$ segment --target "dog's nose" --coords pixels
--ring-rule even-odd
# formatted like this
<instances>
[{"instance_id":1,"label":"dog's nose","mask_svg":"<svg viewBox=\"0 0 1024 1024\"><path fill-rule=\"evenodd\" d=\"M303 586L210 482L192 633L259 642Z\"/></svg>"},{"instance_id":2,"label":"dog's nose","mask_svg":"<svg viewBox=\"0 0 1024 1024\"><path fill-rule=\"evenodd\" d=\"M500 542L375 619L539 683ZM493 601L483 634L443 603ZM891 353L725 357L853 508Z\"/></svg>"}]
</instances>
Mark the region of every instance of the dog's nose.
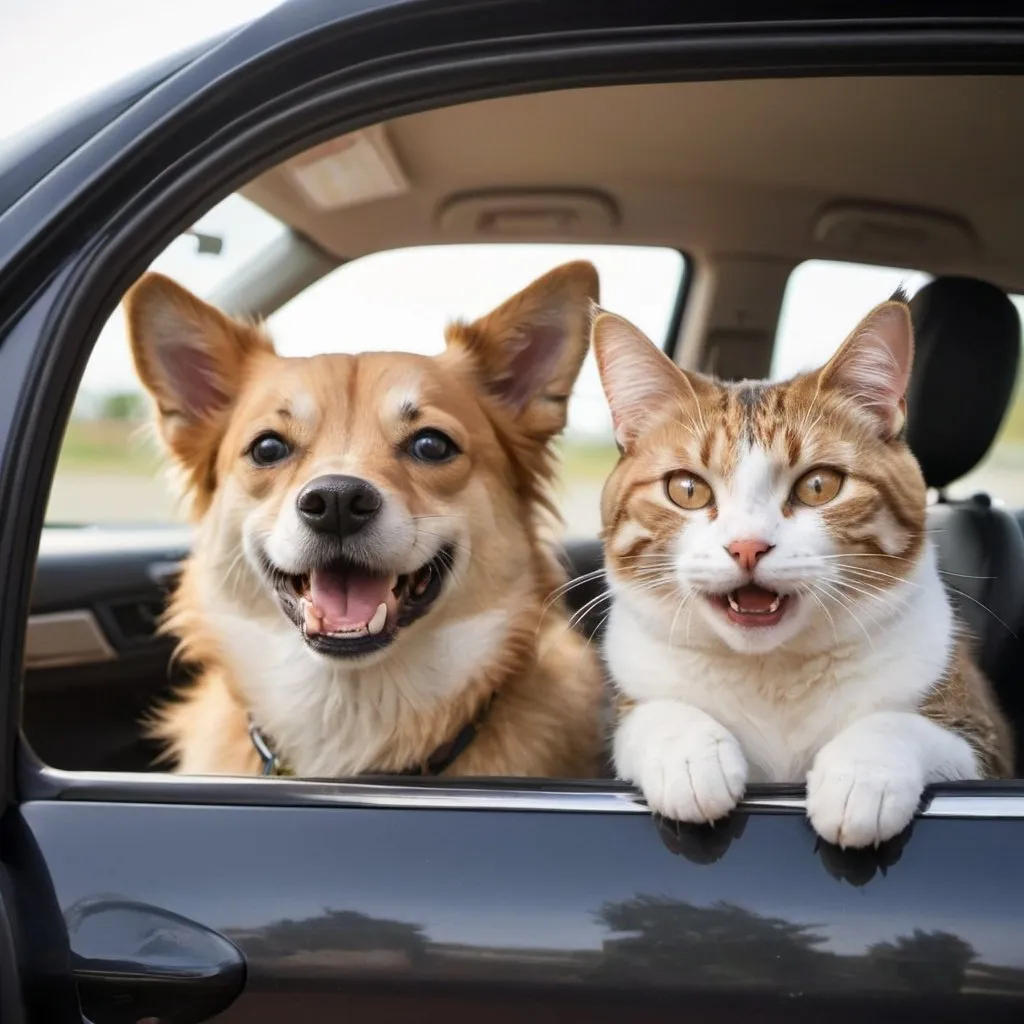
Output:
<instances>
[{"instance_id":1,"label":"dog's nose","mask_svg":"<svg viewBox=\"0 0 1024 1024\"><path fill-rule=\"evenodd\" d=\"M344 537L353 534L362 528L378 514L383 506L383 496L372 484L360 478L343 475L325 475L313 479L300 492L297 499L297 510L303 522L317 532Z\"/></svg>"},{"instance_id":2,"label":"dog's nose","mask_svg":"<svg viewBox=\"0 0 1024 1024\"><path fill-rule=\"evenodd\" d=\"M727 551L740 567L748 572L752 572L758 562L773 546L761 540L737 540L727 546Z\"/></svg>"}]
</instances>

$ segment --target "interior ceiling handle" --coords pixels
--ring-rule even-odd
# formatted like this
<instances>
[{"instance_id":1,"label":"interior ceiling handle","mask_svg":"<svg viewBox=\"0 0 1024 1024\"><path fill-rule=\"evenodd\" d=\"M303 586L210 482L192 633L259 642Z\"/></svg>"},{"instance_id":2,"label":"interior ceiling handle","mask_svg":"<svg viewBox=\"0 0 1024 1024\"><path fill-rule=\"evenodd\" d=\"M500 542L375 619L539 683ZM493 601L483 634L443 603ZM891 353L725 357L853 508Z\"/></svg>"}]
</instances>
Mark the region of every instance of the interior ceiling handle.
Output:
<instances>
[{"instance_id":1,"label":"interior ceiling handle","mask_svg":"<svg viewBox=\"0 0 1024 1024\"><path fill-rule=\"evenodd\" d=\"M72 955L72 974L78 990L83 1016L93 1024L133 1024L148 1017L166 1024L198 1024L225 1010L243 990L246 976L245 958L235 945L215 931L170 911L114 896L94 898L75 905L65 913Z\"/></svg>"}]
</instances>

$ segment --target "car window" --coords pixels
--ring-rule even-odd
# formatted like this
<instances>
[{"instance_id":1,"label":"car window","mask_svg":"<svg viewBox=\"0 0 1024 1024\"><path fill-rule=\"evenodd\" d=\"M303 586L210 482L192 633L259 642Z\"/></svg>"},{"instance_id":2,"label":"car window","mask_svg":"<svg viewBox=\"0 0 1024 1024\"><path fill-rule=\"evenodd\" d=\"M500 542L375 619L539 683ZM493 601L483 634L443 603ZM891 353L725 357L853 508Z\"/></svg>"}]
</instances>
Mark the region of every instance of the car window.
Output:
<instances>
[{"instance_id":1,"label":"car window","mask_svg":"<svg viewBox=\"0 0 1024 1024\"><path fill-rule=\"evenodd\" d=\"M268 316L267 325L282 355L393 349L431 354L443 350L445 324L454 318L473 318L484 313L559 263L580 258L591 260L601 273L602 304L631 319L660 345L664 343L672 323L685 269L683 256L676 250L661 248L536 244L486 244L419 247L384 251L345 263ZM174 520L179 514L171 491L159 471L160 458L145 429L147 408L132 368L119 311L106 327L89 365L63 447L48 511L48 523L156 523ZM593 358L588 356L570 403L568 428L562 441L563 468L560 495L567 536L594 536L599 528L599 491L616 458L610 419ZM215 210L195 228L225 239L220 257L199 253L195 237L180 238L153 266L204 296L238 269L237 251L254 252L271 241L280 225L249 217L251 205Z\"/></svg>"},{"instance_id":2,"label":"car window","mask_svg":"<svg viewBox=\"0 0 1024 1024\"><path fill-rule=\"evenodd\" d=\"M848 333L868 309L892 295L901 285L911 296L930 280L930 276L916 270L817 260L811 260L796 266L788 281L779 318L771 366L771 379L781 380L824 364L837 349Z\"/></svg>"},{"instance_id":3,"label":"car window","mask_svg":"<svg viewBox=\"0 0 1024 1024\"><path fill-rule=\"evenodd\" d=\"M932 277L917 270L828 261L812 260L798 265L789 278L781 310L772 358L771 377L778 380L825 363L867 309L888 297L901 285L911 297ZM984 460L973 471L946 488L950 497L964 497L982 490L1016 508L1024 506L1024 375L1018 378L1015 394L998 438ZM1009 296L1024 320L1024 295Z\"/></svg>"},{"instance_id":4,"label":"car window","mask_svg":"<svg viewBox=\"0 0 1024 1024\"><path fill-rule=\"evenodd\" d=\"M600 272L602 305L632 320L661 346L666 342L684 275L684 257L673 249L618 246L531 244L482 244L416 247L382 252L347 263L309 288L268 318L271 333L281 354L302 355L318 351L401 350L432 354L444 350L444 326L453 319L479 317L556 265L575 259L590 259ZM600 526L600 490L617 457L610 418L592 353L588 355L569 403L568 425L562 440L561 507L568 537L595 536Z\"/></svg>"},{"instance_id":5,"label":"car window","mask_svg":"<svg viewBox=\"0 0 1024 1024\"><path fill-rule=\"evenodd\" d=\"M102 329L84 373L65 435L45 517L47 525L168 523L180 518L173 492L162 473L160 455L146 427L148 410L132 365L120 306ZM149 268L167 274L201 297L207 297L288 231L285 225L237 193L218 204L167 247Z\"/></svg>"}]
</instances>

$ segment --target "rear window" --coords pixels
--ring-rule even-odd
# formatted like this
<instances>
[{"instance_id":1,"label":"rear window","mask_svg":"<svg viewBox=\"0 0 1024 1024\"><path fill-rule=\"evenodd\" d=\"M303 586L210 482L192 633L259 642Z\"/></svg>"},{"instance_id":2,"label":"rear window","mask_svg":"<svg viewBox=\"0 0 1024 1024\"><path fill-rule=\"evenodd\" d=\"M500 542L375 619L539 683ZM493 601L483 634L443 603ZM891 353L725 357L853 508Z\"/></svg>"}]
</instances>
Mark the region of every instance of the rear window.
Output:
<instances>
[{"instance_id":1,"label":"rear window","mask_svg":"<svg viewBox=\"0 0 1024 1024\"><path fill-rule=\"evenodd\" d=\"M800 264L789 277L780 315L771 365L771 379L780 380L825 363L866 311L902 286L911 297L932 278L928 274L911 269L817 260ZM1001 432L983 462L970 473L946 488L950 497L965 497L982 490L1016 508L1024 508L1024 391L1020 377ZM1009 296L1024 320L1024 295Z\"/></svg>"}]
</instances>

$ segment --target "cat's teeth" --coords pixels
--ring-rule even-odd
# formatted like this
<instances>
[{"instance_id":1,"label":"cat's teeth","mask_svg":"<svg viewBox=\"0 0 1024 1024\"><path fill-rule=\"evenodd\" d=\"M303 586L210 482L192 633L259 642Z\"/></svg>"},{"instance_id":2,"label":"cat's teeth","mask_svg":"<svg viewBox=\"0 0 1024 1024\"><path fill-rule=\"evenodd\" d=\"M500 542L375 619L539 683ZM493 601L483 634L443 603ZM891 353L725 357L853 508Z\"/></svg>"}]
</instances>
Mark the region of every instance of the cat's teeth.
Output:
<instances>
[{"instance_id":1,"label":"cat's teeth","mask_svg":"<svg viewBox=\"0 0 1024 1024\"><path fill-rule=\"evenodd\" d=\"M737 613L749 615L770 615L777 611L781 605L782 595L777 594L768 608L756 611L742 608L734 598L732 593L728 593L727 598L730 608Z\"/></svg>"},{"instance_id":2,"label":"cat's teeth","mask_svg":"<svg viewBox=\"0 0 1024 1024\"><path fill-rule=\"evenodd\" d=\"M383 630L387 616L387 603L381 602L378 606L373 616L369 621L367 625L367 630L370 635L377 635Z\"/></svg>"}]
</instances>

